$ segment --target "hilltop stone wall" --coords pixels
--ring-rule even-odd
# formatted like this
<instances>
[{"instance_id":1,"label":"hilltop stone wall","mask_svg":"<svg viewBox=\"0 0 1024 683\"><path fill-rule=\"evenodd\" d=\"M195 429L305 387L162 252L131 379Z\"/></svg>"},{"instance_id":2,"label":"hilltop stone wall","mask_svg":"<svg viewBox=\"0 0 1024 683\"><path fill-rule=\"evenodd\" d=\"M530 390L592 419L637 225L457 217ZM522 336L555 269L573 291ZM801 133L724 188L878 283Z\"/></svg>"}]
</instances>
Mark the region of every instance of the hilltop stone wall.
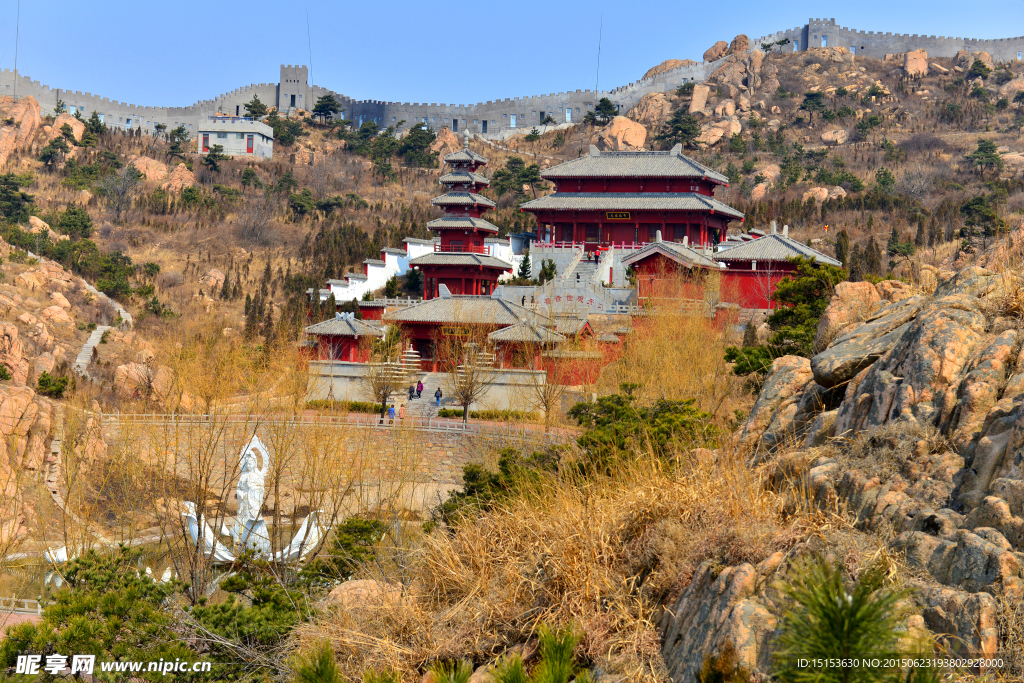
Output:
<instances>
[{"instance_id":1,"label":"hilltop stone wall","mask_svg":"<svg viewBox=\"0 0 1024 683\"><path fill-rule=\"evenodd\" d=\"M244 104L257 95L267 106L276 106L279 110L310 109L321 95L332 94L341 103L345 118L358 122L374 121L384 127L404 121L404 130L419 122L435 130L445 127L490 138L503 138L516 131L537 127L548 114L560 125L580 122L602 97L608 97L625 113L646 94L671 90L686 82L703 82L724 60L719 60L686 65L606 91L579 90L492 100L470 104L398 102L354 99L330 89L309 84L307 66L281 65L278 83L251 84L184 107L143 106L112 100L92 93L55 88L6 70L0 71L0 95L34 96L40 103L44 114L51 112L58 98L89 116L94 111L102 114L106 125L124 129L140 128L150 135L158 123L172 128L182 123L194 133L206 118L218 112L244 115ZM959 50L988 52L996 63L1021 61L1024 56L1024 36L991 40L856 30L837 25L834 19L812 18L804 26L772 33L751 41L751 47L788 38L792 42L782 49L801 52L813 47L846 47L858 57L883 58L887 55L925 48L930 57L953 57Z\"/></svg>"}]
</instances>

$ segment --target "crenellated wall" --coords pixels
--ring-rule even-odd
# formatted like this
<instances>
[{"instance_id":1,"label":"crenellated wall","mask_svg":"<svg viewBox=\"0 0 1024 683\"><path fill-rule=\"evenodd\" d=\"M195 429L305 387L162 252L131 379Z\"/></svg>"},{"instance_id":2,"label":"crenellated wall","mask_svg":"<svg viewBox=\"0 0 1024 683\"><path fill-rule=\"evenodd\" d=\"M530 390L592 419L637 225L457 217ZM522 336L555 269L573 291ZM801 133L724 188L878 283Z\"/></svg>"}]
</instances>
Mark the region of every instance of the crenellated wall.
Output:
<instances>
[{"instance_id":1,"label":"crenellated wall","mask_svg":"<svg viewBox=\"0 0 1024 683\"><path fill-rule=\"evenodd\" d=\"M925 49L930 57L951 57L961 50L972 52L987 51L995 62L1007 62L1020 61L1024 55L1024 36L991 40L914 34L896 34L889 32L861 31L837 25L834 18L812 18L805 26L775 33L750 41L753 46L788 38L792 43L783 49L804 51L810 47L838 47L855 48L855 55L881 59L888 55L920 49Z\"/></svg>"},{"instance_id":2,"label":"crenellated wall","mask_svg":"<svg viewBox=\"0 0 1024 683\"><path fill-rule=\"evenodd\" d=\"M185 107L149 107L120 102L88 93L53 88L6 70L0 71L0 95L15 95L31 95L39 101L45 114L51 112L58 98L70 107L81 109L87 118L94 111L102 114L107 125L122 128L139 128L150 134L158 122L170 128L183 124L194 133L201 121L216 113L244 114L244 104L257 95L263 103L285 111L293 108L310 110L321 95L332 94L342 104L344 118L363 122L372 120L385 127L404 121L403 130L424 120L431 129L447 127L492 138L501 138L539 125L543 115L550 115L558 125L579 122L603 96L610 98L624 113L648 93L672 90L685 82L703 82L724 60L696 63L605 91L579 90L494 100L472 104L420 103L356 100L327 88L309 84L307 66L281 64L278 83L252 84ZM1020 61L1024 53L1024 37L988 40L861 31L838 26L834 19L813 18L803 26L766 35L751 41L752 47L787 38L792 42L783 49L802 51L823 45L849 48L858 55L882 59L885 55L924 48L931 57L952 57L960 50L988 52L996 62Z\"/></svg>"}]
</instances>

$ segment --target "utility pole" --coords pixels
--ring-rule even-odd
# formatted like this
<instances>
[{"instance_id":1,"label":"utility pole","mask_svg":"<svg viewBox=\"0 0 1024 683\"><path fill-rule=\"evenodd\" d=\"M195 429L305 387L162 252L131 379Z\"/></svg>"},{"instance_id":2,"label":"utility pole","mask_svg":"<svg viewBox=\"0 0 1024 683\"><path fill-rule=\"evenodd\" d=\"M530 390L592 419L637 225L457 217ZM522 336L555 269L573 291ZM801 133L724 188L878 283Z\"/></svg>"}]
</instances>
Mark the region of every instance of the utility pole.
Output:
<instances>
[{"instance_id":1,"label":"utility pole","mask_svg":"<svg viewBox=\"0 0 1024 683\"><path fill-rule=\"evenodd\" d=\"M16 31L16 39L14 63L14 92L13 96L15 103L17 100L17 93L18 71L17 65L18 49L18 44L20 28L20 0L18 0L17 6Z\"/></svg>"}]
</instances>

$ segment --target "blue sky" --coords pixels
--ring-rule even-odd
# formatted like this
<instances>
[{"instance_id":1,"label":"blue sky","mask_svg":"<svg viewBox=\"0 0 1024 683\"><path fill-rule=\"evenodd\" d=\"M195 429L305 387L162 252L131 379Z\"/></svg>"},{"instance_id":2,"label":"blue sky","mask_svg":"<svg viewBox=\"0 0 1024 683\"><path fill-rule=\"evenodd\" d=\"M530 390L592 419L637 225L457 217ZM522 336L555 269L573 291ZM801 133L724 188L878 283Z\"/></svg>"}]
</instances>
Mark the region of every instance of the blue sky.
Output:
<instances>
[{"instance_id":1,"label":"blue sky","mask_svg":"<svg viewBox=\"0 0 1024 683\"><path fill-rule=\"evenodd\" d=\"M712 43L744 33L752 37L804 24L809 17L825 17L821 2L606 2L602 0L503 3L485 0L466 2L268 2L264 1L144 3L113 0L104 3L22 0L18 71L53 87L85 91L132 103L159 106L183 106L253 82L277 82L279 64L310 64L306 12L312 44L312 81L356 98L467 104L485 100L595 87L599 22L603 14L600 84L603 90L637 80L648 68L668 58L698 59ZM984 12L973 11L961 2L884 2L865 0L828 12L840 24L854 29L983 38L1004 38L1024 33L1024 8L1020 0L986 2ZM16 0L0 0L0 68L13 68Z\"/></svg>"}]
</instances>

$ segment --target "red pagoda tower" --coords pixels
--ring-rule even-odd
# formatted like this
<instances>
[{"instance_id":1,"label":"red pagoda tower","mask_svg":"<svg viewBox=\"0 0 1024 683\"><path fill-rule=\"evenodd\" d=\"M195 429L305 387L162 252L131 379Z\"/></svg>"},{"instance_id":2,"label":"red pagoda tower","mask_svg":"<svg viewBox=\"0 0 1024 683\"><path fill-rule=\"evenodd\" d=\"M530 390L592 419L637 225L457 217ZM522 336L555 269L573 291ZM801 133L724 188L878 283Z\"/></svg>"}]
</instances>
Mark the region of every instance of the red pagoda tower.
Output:
<instances>
[{"instance_id":1,"label":"red pagoda tower","mask_svg":"<svg viewBox=\"0 0 1024 683\"><path fill-rule=\"evenodd\" d=\"M484 212L494 207L494 202L478 193L479 189L489 185L489 179L475 172L488 161L469 149L467 144L464 149L445 156L443 161L451 169L438 181L449 190L432 200L432 204L442 208L446 216L427 222L427 227L440 237L440 243L434 245L434 253L410 259L410 266L419 268L424 276L424 299L430 299L438 296L439 285L444 284L452 294L473 295L488 295L492 293L500 275L512 270L512 264L492 256L484 238L496 235L499 229L481 217Z\"/></svg>"}]
</instances>

